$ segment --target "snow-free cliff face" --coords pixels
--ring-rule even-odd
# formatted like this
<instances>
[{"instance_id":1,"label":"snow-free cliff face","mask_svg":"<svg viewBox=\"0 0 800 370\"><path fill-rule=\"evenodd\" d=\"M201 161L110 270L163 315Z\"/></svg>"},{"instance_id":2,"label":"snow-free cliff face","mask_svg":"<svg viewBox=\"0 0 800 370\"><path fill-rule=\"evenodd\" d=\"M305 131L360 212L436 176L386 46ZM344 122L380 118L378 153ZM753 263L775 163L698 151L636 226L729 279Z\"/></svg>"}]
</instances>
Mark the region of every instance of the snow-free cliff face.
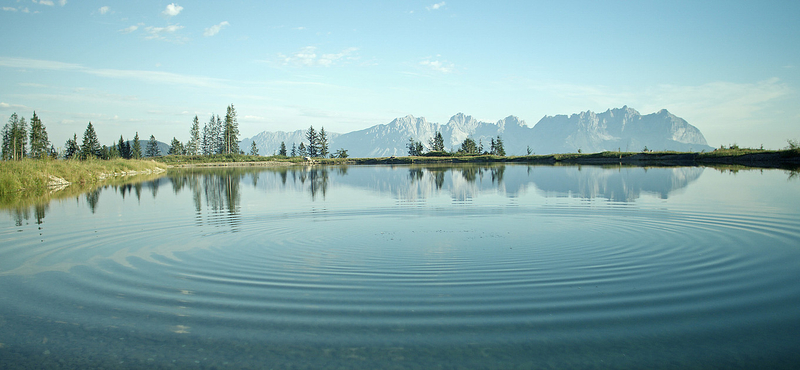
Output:
<instances>
[{"instance_id":1,"label":"snow-free cliff face","mask_svg":"<svg viewBox=\"0 0 800 370\"><path fill-rule=\"evenodd\" d=\"M548 116L541 119L532 129L531 146L536 153L563 153L576 152L579 148L584 153L607 151L641 151L646 147L651 150L701 151L712 150L699 130L682 119L663 109L658 112L644 116L632 108L624 107L597 114L590 111L570 115Z\"/></svg>"},{"instance_id":2,"label":"snow-free cliff face","mask_svg":"<svg viewBox=\"0 0 800 370\"><path fill-rule=\"evenodd\" d=\"M507 155L526 155L528 147L536 154L583 152L587 153L605 151L641 151L646 147L652 150L700 151L712 150L699 130L666 110L643 116L635 110L626 106L601 113L587 112L569 115L545 116L532 129L516 116L509 116L494 123L480 121L471 116L459 113L451 117L446 124L428 122L425 118L409 115L397 118L386 124L380 124L366 129L343 134L329 133L329 146L331 153L341 148L347 150L351 157L380 157L406 155L409 139L422 142L427 149L429 140L437 133L441 131L447 150L457 150L465 138L469 137L482 144L487 151L492 138L502 136ZM289 151L293 145L305 141L304 130L292 132L263 132L251 138L244 139L240 145L245 151L249 150L251 141L255 141L261 155L275 154L283 141Z\"/></svg>"}]
</instances>

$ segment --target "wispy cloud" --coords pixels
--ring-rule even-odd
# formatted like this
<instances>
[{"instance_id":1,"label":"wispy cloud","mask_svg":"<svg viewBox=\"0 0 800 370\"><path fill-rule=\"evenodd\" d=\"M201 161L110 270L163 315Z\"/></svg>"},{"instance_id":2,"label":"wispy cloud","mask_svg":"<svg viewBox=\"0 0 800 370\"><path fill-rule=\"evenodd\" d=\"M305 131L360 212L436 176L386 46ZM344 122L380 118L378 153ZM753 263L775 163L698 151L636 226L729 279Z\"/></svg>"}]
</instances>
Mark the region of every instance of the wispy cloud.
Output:
<instances>
[{"instance_id":1,"label":"wispy cloud","mask_svg":"<svg viewBox=\"0 0 800 370\"><path fill-rule=\"evenodd\" d=\"M149 26L144 29L149 34L146 39L159 39L163 40L166 39L165 35L174 33L179 30L185 27L178 25L171 25L164 27L157 27Z\"/></svg>"},{"instance_id":2,"label":"wispy cloud","mask_svg":"<svg viewBox=\"0 0 800 370\"><path fill-rule=\"evenodd\" d=\"M67 2L67 0L59 0L59 2L58 2L60 6L65 6Z\"/></svg>"},{"instance_id":3,"label":"wispy cloud","mask_svg":"<svg viewBox=\"0 0 800 370\"><path fill-rule=\"evenodd\" d=\"M225 87L229 81L225 80L198 76L185 75L166 72L135 70L105 69L90 68L79 64L67 63L52 61L22 58L0 57L0 67L4 67L22 69L32 69L58 71L73 71L101 77L134 80L150 83L157 84L179 85L201 87Z\"/></svg>"},{"instance_id":4,"label":"wispy cloud","mask_svg":"<svg viewBox=\"0 0 800 370\"><path fill-rule=\"evenodd\" d=\"M313 46L307 46L291 55L278 54L279 58L284 65L304 66L321 66L328 67L342 61L349 61L358 59L356 53L358 48L353 47L345 49L338 53L329 53L317 54L317 48Z\"/></svg>"},{"instance_id":5,"label":"wispy cloud","mask_svg":"<svg viewBox=\"0 0 800 370\"><path fill-rule=\"evenodd\" d=\"M203 34L206 38L207 37L213 36L217 34L225 27L229 26L229 22L225 21L223 21L223 22L205 29L205 30Z\"/></svg>"},{"instance_id":6,"label":"wispy cloud","mask_svg":"<svg viewBox=\"0 0 800 370\"><path fill-rule=\"evenodd\" d=\"M19 10L17 8L9 7L2 7L3 11L16 12Z\"/></svg>"},{"instance_id":7,"label":"wispy cloud","mask_svg":"<svg viewBox=\"0 0 800 370\"><path fill-rule=\"evenodd\" d=\"M101 15L103 15L107 14L110 10L109 6L104 6L98 9L98 10Z\"/></svg>"},{"instance_id":8,"label":"wispy cloud","mask_svg":"<svg viewBox=\"0 0 800 370\"><path fill-rule=\"evenodd\" d=\"M38 0L33 0L34 3L37 3L41 5L52 6L56 5L50 0L42 0L36 1Z\"/></svg>"},{"instance_id":9,"label":"wispy cloud","mask_svg":"<svg viewBox=\"0 0 800 370\"><path fill-rule=\"evenodd\" d=\"M11 104L3 102L0 102L0 109L27 109L27 107L23 105L15 104Z\"/></svg>"},{"instance_id":10,"label":"wispy cloud","mask_svg":"<svg viewBox=\"0 0 800 370\"><path fill-rule=\"evenodd\" d=\"M421 65L427 67L435 71L443 73L451 73L454 69L454 64L446 61L432 60L427 59L419 63Z\"/></svg>"},{"instance_id":11,"label":"wispy cloud","mask_svg":"<svg viewBox=\"0 0 800 370\"><path fill-rule=\"evenodd\" d=\"M137 25L133 25L124 29L120 30L120 32L126 34L131 33L137 30L140 26L144 26L141 23Z\"/></svg>"},{"instance_id":12,"label":"wispy cloud","mask_svg":"<svg viewBox=\"0 0 800 370\"><path fill-rule=\"evenodd\" d=\"M437 10L443 8L446 4L443 0L442 2L434 4L425 8L428 10Z\"/></svg>"},{"instance_id":13,"label":"wispy cloud","mask_svg":"<svg viewBox=\"0 0 800 370\"><path fill-rule=\"evenodd\" d=\"M164 15L170 17L178 15L183 9L183 7L174 3L170 3L172 4L167 5L165 9L162 13Z\"/></svg>"}]
</instances>

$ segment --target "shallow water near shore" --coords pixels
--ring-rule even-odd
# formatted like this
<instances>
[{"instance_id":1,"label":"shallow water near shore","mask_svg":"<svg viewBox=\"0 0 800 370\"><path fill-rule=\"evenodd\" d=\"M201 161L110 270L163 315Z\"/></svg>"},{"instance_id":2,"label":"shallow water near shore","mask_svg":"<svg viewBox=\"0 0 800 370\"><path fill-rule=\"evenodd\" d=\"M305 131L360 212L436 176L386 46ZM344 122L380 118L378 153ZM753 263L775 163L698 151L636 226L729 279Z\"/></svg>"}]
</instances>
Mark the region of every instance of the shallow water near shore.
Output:
<instances>
[{"instance_id":1,"label":"shallow water near shore","mask_svg":"<svg viewBox=\"0 0 800 370\"><path fill-rule=\"evenodd\" d=\"M723 171L699 167L667 168L499 165L485 166L364 166L178 170L151 182L103 187L79 196L33 207L0 210L0 368L272 368L276 369L587 368L796 368L800 362L800 284L800 179L782 170Z\"/></svg>"}]
</instances>

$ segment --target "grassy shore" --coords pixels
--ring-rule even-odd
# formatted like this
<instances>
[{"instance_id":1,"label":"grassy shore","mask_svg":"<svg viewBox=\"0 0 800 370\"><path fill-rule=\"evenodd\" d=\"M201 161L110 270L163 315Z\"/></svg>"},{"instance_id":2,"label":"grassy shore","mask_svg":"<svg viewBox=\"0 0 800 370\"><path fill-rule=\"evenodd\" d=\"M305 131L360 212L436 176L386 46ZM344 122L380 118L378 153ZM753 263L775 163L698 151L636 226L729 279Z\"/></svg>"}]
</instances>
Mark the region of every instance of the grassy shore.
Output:
<instances>
[{"instance_id":1,"label":"grassy shore","mask_svg":"<svg viewBox=\"0 0 800 370\"><path fill-rule=\"evenodd\" d=\"M167 166L163 164L148 160L89 160L85 161L71 160L52 160L48 159L42 160L27 159L19 161L0 161L0 196L22 192L41 193L46 192L50 185L54 183L54 178L62 179L66 182L74 184L95 184L109 177L135 172L149 172L165 170Z\"/></svg>"},{"instance_id":2,"label":"grassy shore","mask_svg":"<svg viewBox=\"0 0 800 370\"><path fill-rule=\"evenodd\" d=\"M575 164L599 165L616 164L652 166L683 166L716 165L720 164L767 168L786 168L795 169L800 167L800 150L795 149L791 150L725 149L711 152L699 153L673 152L668 151L658 152L607 152L583 154L579 153L521 156L463 155L444 153L414 157L355 158L339 159L314 159L312 163L327 164L412 164L447 163L490 163L495 162L522 163L551 165L562 164L568 165Z\"/></svg>"}]
</instances>

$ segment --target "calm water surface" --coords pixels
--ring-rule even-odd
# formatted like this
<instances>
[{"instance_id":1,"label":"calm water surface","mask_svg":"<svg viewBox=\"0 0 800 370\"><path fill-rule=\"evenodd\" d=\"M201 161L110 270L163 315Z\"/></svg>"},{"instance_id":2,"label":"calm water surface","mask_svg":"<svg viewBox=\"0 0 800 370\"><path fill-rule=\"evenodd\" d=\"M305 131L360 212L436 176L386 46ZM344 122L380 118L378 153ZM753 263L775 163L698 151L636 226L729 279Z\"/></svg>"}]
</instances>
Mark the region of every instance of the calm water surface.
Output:
<instances>
[{"instance_id":1,"label":"calm water surface","mask_svg":"<svg viewBox=\"0 0 800 370\"><path fill-rule=\"evenodd\" d=\"M377 166L175 171L156 181L100 189L81 196L36 207L0 210L0 368L386 368L406 369L457 368L798 368L800 356L800 181L786 170L728 172L707 168L618 168L497 165L452 167Z\"/></svg>"}]
</instances>

